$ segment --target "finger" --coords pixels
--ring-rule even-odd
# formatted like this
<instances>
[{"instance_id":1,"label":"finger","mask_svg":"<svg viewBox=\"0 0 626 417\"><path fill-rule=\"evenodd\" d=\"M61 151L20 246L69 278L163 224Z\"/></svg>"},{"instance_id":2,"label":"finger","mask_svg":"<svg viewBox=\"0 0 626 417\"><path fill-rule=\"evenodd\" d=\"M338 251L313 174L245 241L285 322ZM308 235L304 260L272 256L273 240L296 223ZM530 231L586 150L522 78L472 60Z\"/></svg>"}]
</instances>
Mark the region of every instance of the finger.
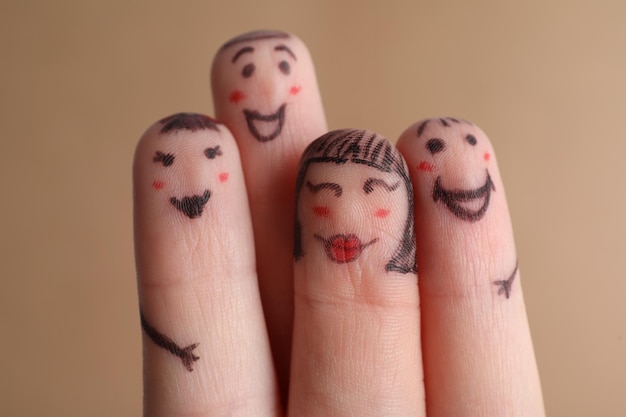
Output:
<instances>
[{"instance_id":1,"label":"finger","mask_svg":"<svg viewBox=\"0 0 626 417\"><path fill-rule=\"evenodd\" d=\"M253 220L260 287L270 338L283 393L286 394L289 367L293 310L293 273L291 255L293 228L293 188L298 160L306 145L326 131L326 123L311 57L304 43L295 36L281 32L257 31L239 36L224 44L214 58L212 73L212 91L217 118L225 123L233 133L240 148Z\"/></svg>"},{"instance_id":2,"label":"finger","mask_svg":"<svg viewBox=\"0 0 626 417\"><path fill-rule=\"evenodd\" d=\"M418 122L405 131L397 144L407 161L415 189L415 217L420 280L419 287L422 306L422 340L428 416L543 416L541 392L520 284L518 264L504 190L493 149L486 135L476 125L451 117Z\"/></svg>"},{"instance_id":3,"label":"finger","mask_svg":"<svg viewBox=\"0 0 626 417\"><path fill-rule=\"evenodd\" d=\"M355 130L329 132L313 143L304 153L296 183L295 294L294 346L289 411L292 416L424 416L424 405L419 333L419 311L413 226L412 188L403 159L390 142L371 132Z\"/></svg>"},{"instance_id":4,"label":"finger","mask_svg":"<svg viewBox=\"0 0 626 417\"><path fill-rule=\"evenodd\" d=\"M161 120L148 129L137 146L134 165L134 208L136 257L144 350L144 376L145 416L193 415L278 415L278 396L256 279L251 223L237 146L227 128L202 115L181 113Z\"/></svg>"}]
</instances>

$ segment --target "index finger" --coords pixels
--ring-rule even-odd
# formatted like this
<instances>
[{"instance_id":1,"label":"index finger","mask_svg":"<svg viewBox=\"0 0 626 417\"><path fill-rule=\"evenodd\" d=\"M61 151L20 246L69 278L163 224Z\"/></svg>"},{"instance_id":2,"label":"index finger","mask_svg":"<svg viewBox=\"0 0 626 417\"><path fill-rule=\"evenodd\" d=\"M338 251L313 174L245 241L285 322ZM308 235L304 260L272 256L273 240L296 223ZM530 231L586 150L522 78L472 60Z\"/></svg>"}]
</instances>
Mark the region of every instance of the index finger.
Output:
<instances>
[{"instance_id":1,"label":"index finger","mask_svg":"<svg viewBox=\"0 0 626 417\"><path fill-rule=\"evenodd\" d=\"M291 352L291 332L293 320L293 267L292 262L294 185L299 158L308 144L327 131L326 123L312 60L305 44L294 35L277 31L255 31L238 36L225 43L214 57L211 78L216 117L232 131L240 150L253 221L260 290L273 353L282 392L286 394Z\"/></svg>"}]
</instances>

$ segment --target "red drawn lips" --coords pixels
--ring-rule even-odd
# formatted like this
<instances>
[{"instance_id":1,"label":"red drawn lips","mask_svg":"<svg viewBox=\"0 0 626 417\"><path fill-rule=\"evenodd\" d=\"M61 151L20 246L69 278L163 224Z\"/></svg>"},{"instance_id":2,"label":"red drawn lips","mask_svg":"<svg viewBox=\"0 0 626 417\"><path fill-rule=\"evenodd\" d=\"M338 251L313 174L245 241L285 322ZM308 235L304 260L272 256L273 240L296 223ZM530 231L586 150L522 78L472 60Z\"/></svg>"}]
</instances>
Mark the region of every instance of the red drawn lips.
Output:
<instances>
[{"instance_id":1,"label":"red drawn lips","mask_svg":"<svg viewBox=\"0 0 626 417\"><path fill-rule=\"evenodd\" d=\"M367 243L362 244L360 239L354 234L337 234L327 238L323 238L322 236L315 234L314 237L321 242L324 246L325 251L328 257L333 261L337 263L346 263L354 261L358 258L364 249L377 241L379 239L374 239Z\"/></svg>"}]
</instances>

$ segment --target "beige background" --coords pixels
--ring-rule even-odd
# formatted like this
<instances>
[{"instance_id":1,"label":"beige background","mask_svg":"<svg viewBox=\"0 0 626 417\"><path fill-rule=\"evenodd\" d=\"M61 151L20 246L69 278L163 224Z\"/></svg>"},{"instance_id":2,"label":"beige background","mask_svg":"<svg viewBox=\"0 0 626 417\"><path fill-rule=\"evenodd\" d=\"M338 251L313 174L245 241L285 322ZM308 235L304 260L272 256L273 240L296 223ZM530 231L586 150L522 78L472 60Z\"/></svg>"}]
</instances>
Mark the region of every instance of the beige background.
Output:
<instances>
[{"instance_id":1,"label":"beige background","mask_svg":"<svg viewBox=\"0 0 626 417\"><path fill-rule=\"evenodd\" d=\"M330 1L151 1L2 1L0 7L0 199L0 416L127 416L141 414L141 353L133 259L130 168L134 145L145 128L158 118L179 111L213 112L208 78L212 56L222 42L241 32L265 27L292 31L306 41L314 57L330 126L369 128L395 140L401 131L419 118L442 115L464 117L477 123L491 136L498 154L513 216L529 314L549 416L626 416L626 191L626 3L622 1Z\"/></svg>"}]
</instances>

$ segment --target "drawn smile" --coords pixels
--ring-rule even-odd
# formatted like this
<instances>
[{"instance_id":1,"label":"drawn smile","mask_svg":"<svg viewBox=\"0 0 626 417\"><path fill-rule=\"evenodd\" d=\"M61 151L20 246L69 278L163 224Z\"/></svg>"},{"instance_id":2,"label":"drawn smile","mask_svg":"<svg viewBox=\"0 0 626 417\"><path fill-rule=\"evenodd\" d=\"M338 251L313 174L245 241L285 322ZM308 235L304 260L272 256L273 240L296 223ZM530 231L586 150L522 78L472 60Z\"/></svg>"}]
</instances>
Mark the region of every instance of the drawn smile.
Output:
<instances>
[{"instance_id":1,"label":"drawn smile","mask_svg":"<svg viewBox=\"0 0 626 417\"><path fill-rule=\"evenodd\" d=\"M267 142L272 140L277 137L281 133L285 118L285 114L286 102L273 114L263 115L258 112L245 109L243 110L249 130L256 139L261 142Z\"/></svg>"},{"instance_id":2,"label":"drawn smile","mask_svg":"<svg viewBox=\"0 0 626 417\"><path fill-rule=\"evenodd\" d=\"M337 234L325 239L321 235L314 234L314 237L322 243L328 257L333 261L337 263L348 263L356 260L365 248L375 243L379 239L374 239L364 244L362 244L359 238L354 234Z\"/></svg>"},{"instance_id":3,"label":"drawn smile","mask_svg":"<svg viewBox=\"0 0 626 417\"><path fill-rule=\"evenodd\" d=\"M496 190L487 170L487 178L485 184L480 188L468 190L446 190L441 184L441 177L437 177L433 193L434 202L441 200L456 217L472 222L480 220L485 214L489 205L491 192ZM467 206L476 205L476 202L480 203L482 199L482 205L478 208L473 209Z\"/></svg>"},{"instance_id":4,"label":"drawn smile","mask_svg":"<svg viewBox=\"0 0 626 417\"><path fill-rule=\"evenodd\" d=\"M208 201L211 195L210 190L205 190L202 195L198 195L186 196L181 199L175 197L171 197L170 200L171 204L177 209L182 212L191 219L197 218L202 214L204 206Z\"/></svg>"}]
</instances>

